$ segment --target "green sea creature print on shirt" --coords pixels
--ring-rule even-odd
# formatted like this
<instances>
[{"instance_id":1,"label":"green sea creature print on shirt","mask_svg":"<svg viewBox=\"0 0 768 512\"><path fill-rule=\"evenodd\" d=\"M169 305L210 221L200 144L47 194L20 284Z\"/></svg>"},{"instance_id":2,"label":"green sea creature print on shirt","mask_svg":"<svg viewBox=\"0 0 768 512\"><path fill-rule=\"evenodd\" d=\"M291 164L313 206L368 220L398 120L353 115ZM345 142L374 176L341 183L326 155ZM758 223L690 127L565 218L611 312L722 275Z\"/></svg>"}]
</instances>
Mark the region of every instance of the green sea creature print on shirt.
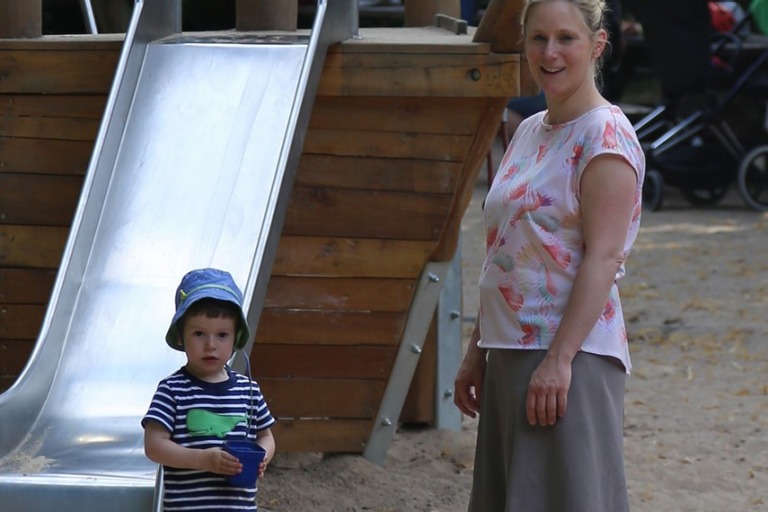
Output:
<instances>
[{"instance_id":1,"label":"green sea creature print on shirt","mask_svg":"<svg viewBox=\"0 0 768 512\"><path fill-rule=\"evenodd\" d=\"M247 421L247 417L242 415L232 416L216 414L202 409L193 409L187 412L187 428L191 436L207 436L214 435L220 438L224 438L228 433L232 431L237 424Z\"/></svg>"}]
</instances>

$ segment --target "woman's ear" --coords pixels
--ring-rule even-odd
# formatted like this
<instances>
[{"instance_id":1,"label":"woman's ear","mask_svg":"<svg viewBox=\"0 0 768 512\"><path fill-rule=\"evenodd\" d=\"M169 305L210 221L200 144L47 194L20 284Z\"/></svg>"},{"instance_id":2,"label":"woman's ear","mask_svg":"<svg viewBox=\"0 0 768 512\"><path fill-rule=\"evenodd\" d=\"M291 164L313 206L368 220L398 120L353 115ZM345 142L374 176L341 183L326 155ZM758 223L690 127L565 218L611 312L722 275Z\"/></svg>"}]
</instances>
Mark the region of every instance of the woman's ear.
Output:
<instances>
[{"instance_id":1,"label":"woman's ear","mask_svg":"<svg viewBox=\"0 0 768 512\"><path fill-rule=\"evenodd\" d=\"M596 60L600 58L605 50L607 43L607 34L606 30L602 29L598 31L595 37L592 55L592 58Z\"/></svg>"}]
</instances>

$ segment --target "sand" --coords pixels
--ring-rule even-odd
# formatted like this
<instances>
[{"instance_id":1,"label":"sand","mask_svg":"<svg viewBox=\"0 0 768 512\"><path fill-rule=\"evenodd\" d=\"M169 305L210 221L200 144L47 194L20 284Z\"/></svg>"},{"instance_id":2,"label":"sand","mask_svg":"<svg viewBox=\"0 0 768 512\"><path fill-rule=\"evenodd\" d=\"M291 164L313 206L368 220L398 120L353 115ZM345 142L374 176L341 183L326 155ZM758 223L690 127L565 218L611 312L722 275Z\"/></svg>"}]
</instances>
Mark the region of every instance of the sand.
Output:
<instances>
[{"instance_id":1,"label":"sand","mask_svg":"<svg viewBox=\"0 0 768 512\"><path fill-rule=\"evenodd\" d=\"M662 211L644 213L641 232L628 263L628 274L621 284L634 368L628 381L625 408L625 456L632 512L721 512L768 511L768 262L768 214L750 210L734 191L719 206L695 210L673 193ZM267 512L396 512L465 512L472 472L476 420L464 419L461 430L400 429L394 438L382 467L355 455L278 454L261 484L259 508ZM475 285L483 251L480 206L486 184L482 170L475 195L462 224L463 310L466 340L477 308Z\"/></svg>"}]
</instances>

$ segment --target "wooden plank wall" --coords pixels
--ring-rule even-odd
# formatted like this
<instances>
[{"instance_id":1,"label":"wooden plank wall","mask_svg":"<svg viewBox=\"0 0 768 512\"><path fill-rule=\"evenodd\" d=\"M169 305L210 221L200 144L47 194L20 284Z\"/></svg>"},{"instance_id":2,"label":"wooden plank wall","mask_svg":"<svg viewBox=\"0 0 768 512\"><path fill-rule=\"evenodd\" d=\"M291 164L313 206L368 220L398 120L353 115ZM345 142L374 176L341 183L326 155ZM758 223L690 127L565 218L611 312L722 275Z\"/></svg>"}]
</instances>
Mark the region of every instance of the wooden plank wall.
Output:
<instances>
[{"instance_id":1,"label":"wooden plank wall","mask_svg":"<svg viewBox=\"0 0 768 512\"><path fill-rule=\"evenodd\" d=\"M319 440L326 451L362 452L391 370L420 273L438 245L474 135L471 131L478 120L467 122L467 113L455 108L455 101L444 99L425 102L413 98L349 97L318 96L269 287L253 356L265 394L275 411L288 411L297 420L281 422L274 433L309 452ZM309 394L322 400L305 400ZM471 109L475 118L482 114Z\"/></svg>"},{"instance_id":2,"label":"wooden plank wall","mask_svg":"<svg viewBox=\"0 0 768 512\"><path fill-rule=\"evenodd\" d=\"M391 370L420 273L429 260L450 260L456 245L460 219L467 206L476 175L495 132L507 97L517 94L518 55L490 55L487 46L464 43L451 47L377 43L375 36L368 44L342 45L329 53L311 119L251 358L255 373L279 422L275 430L282 451L362 452ZM23 368L39 330L71 220L118 55L120 42L98 40L87 43L0 43L0 109L0 390L7 388Z\"/></svg>"},{"instance_id":3,"label":"wooden plank wall","mask_svg":"<svg viewBox=\"0 0 768 512\"><path fill-rule=\"evenodd\" d=\"M460 219L469 201L474 182L508 97L517 93L518 56L489 55L487 46L402 46L370 33L369 44L350 44L329 53L315 104L253 354L255 365L263 364L260 380L272 409L283 416L274 434L295 449L305 451L361 452L368 438L397 352L420 273L429 260L449 261L455 250ZM294 316L295 322L276 321L276 315ZM474 82L472 69L484 78Z\"/></svg>"},{"instance_id":4,"label":"wooden plank wall","mask_svg":"<svg viewBox=\"0 0 768 512\"><path fill-rule=\"evenodd\" d=\"M54 43L39 45L19 40L3 42L0 48L0 192L0 391L10 386L24 366L39 331L88 163L121 45L119 40L82 43Z\"/></svg>"}]
</instances>

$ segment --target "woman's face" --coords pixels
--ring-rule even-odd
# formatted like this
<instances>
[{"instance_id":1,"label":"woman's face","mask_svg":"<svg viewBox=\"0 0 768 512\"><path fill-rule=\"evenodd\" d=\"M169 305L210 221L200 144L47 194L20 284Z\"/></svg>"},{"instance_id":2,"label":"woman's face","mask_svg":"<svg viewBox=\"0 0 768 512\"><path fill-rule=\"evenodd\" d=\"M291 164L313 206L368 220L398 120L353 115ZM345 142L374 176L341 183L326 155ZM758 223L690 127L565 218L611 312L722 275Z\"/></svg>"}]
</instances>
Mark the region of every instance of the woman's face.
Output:
<instances>
[{"instance_id":1,"label":"woman's face","mask_svg":"<svg viewBox=\"0 0 768 512\"><path fill-rule=\"evenodd\" d=\"M531 5L525 27L525 51L533 77L546 96L549 103L566 99L586 86L594 85L594 63L605 43L606 33L602 30L593 37L588 28L578 7L566 1L551 1Z\"/></svg>"}]
</instances>

